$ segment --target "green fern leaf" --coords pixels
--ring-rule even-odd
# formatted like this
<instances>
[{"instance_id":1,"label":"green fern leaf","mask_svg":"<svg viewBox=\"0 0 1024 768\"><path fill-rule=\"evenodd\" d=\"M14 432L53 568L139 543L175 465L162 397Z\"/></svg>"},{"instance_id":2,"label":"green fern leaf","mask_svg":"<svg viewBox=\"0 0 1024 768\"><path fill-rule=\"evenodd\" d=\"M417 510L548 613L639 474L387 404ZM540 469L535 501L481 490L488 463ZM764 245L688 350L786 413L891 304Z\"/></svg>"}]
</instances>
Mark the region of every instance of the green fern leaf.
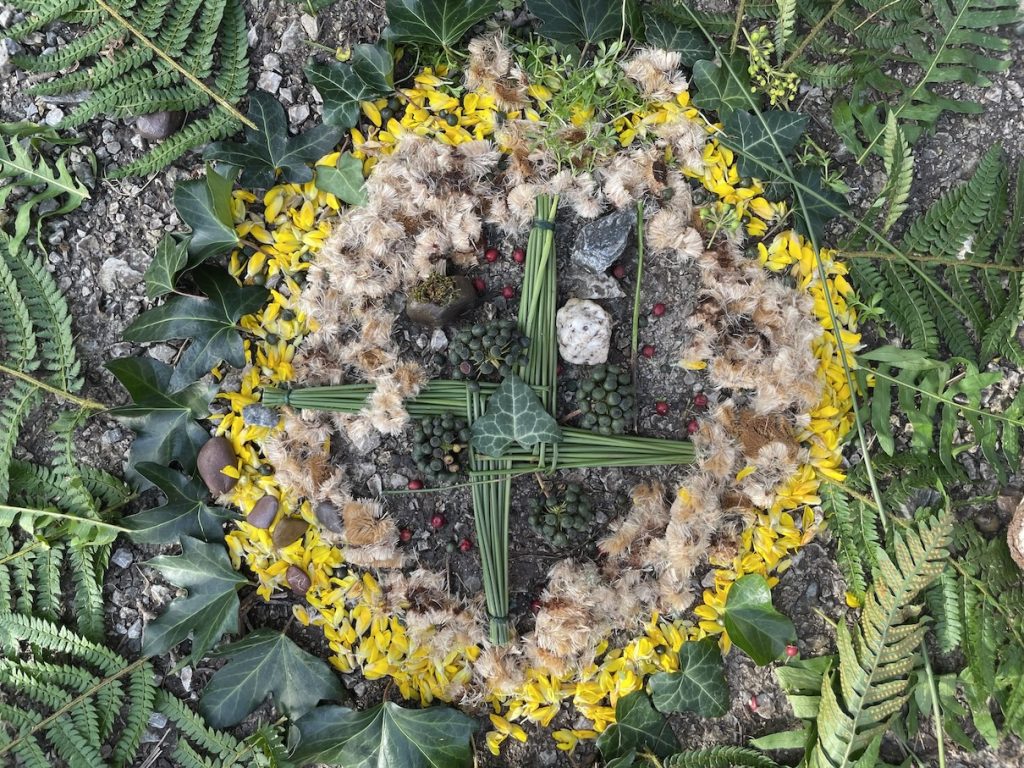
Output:
<instances>
[{"instance_id":1,"label":"green fern leaf","mask_svg":"<svg viewBox=\"0 0 1024 768\"><path fill-rule=\"evenodd\" d=\"M929 613L935 621L934 630L940 650L944 653L950 653L963 643L963 629L960 584L954 573L946 570L934 585L928 589L925 598Z\"/></svg>"},{"instance_id":2,"label":"green fern leaf","mask_svg":"<svg viewBox=\"0 0 1024 768\"><path fill-rule=\"evenodd\" d=\"M777 0L777 17L774 31L775 51L778 65L782 63L786 53L789 41L792 36L795 25L797 12L797 0Z\"/></svg>"},{"instance_id":3,"label":"green fern leaf","mask_svg":"<svg viewBox=\"0 0 1024 768\"><path fill-rule=\"evenodd\" d=\"M910 145L895 118L894 114L890 112L887 120L884 139L882 145L882 156L887 180L883 195L886 201L881 230L883 234L888 232L899 219L907 208L909 195L913 179L913 157Z\"/></svg>"},{"instance_id":4,"label":"green fern leaf","mask_svg":"<svg viewBox=\"0 0 1024 768\"><path fill-rule=\"evenodd\" d=\"M676 754L668 758L664 761L665 768L732 768L736 766L748 766L752 768L779 768L778 764L766 755L756 750L744 747L734 746L720 746L707 749L690 751Z\"/></svg>"},{"instance_id":5,"label":"green fern leaf","mask_svg":"<svg viewBox=\"0 0 1024 768\"><path fill-rule=\"evenodd\" d=\"M867 580L865 562L869 562L867 553L862 550L863 537L857 535L857 526L849 498L838 485L824 484L821 489L822 509L826 516L830 529L834 532L837 549L837 561L846 583L847 590L862 602L867 590Z\"/></svg>"}]
</instances>

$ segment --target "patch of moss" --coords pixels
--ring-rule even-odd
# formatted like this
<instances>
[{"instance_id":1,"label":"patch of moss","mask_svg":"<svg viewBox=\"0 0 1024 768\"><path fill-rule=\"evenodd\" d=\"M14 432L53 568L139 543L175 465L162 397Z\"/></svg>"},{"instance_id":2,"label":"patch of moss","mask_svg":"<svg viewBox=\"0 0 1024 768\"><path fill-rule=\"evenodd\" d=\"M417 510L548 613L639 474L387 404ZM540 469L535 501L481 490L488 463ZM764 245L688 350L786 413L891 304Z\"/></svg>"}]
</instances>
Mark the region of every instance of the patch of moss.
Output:
<instances>
[{"instance_id":1,"label":"patch of moss","mask_svg":"<svg viewBox=\"0 0 1024 768\"><path fill-rule=\"evenodd\" d=\"M409 295L412 300L421 303L432 303L442 307L448 306L457 299L459 292L454 278L435 273L411 289Z\"/></svg>"}]
</instances>

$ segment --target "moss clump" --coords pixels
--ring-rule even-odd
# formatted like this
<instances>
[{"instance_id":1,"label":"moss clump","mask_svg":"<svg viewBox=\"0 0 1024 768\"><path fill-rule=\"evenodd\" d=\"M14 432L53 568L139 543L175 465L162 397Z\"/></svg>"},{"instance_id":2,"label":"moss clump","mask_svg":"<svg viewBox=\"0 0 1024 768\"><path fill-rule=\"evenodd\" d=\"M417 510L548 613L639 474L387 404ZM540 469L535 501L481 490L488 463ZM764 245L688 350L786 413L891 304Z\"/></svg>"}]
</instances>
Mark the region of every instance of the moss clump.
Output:
<instances>
[{"instance_id":1,"label":"moss clump","mask_svg":"<svg viewBox=\"0 0 1024 768\"><path fill-rule=\"evenodd\" d=\"M459 297L459 290L455 278L435 273L412 288L409 294L412 300L421 303L431 303L443 307L450 305Z\"/></svg>"}]
</instances>

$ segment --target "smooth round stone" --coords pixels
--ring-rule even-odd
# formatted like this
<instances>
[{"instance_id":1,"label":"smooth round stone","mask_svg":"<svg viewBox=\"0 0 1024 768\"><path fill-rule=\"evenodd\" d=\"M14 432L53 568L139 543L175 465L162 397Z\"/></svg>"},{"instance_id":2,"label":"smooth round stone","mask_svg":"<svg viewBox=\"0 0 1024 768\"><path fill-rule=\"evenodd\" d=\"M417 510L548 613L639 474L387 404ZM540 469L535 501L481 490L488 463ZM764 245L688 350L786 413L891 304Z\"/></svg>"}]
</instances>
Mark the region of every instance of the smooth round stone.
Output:
<instances>
[{"instance_id":1,"label":"smooth round stone","mask_svg":"<svg viewBox=\"0 0 1024 768\"><path fill-rule=\"evenodd\" d=\"M286 581L293 592L299 595L303 595L307 592L311 585L311 579L305 571L291 564L286 572Z\"/></svg>"},{"instance_id":2,"label":"smooth round stone","mask_svg":"<svg viewBox=\"0 0 1024 768\"><path fill-rule=\"evenodd\" d=\"M184 119L184 111L162 111L138 117L135 122L135 129L139 136L148 140L162 140L167 138L179 129Z\"/></svg>"},{"instance_id":3,"label":"smooth round stone","mask_svg":"<svg viewBox=\"0 0 1024 768\"><path fill-rule=\"evenodd\" d=\"M266 495L259 500L248 515L246 519L247 523L259 529L269 529L277 515L279 507L279 503L278 499L270 495Z\"/></svg>"},{"instance_id":4,"label":"smooth round stone","mask_svg":"<svg viewBox=\"0 0 1024 768\"><path fill-rule=\"evenodd\" d=\"M308 528L308 524L300 518L288 517L279 521L272 532L272 540L275 547L279 548L284 548L301 539Z\"/></svg>"},{"instance_id":5,"label":"smooth round stone","mask_svg":"<svg viewBox=\"0 0 1024 768\"><path fill-rule=\"evenodd\" d=\"M341 534L344 532L340 512L334 504L328 501L324 501L317 504L314 508L314 513L317 519L324 528L334 533Z\"/></svg>"},{"instance_id":6,"label":"smooth round stone","mask_svg":"<svg viewBox=\"0 0 1024 768\"><path fill-rule=\"evenodd\" d=\"M231 441L223 437L215 437L207 441L200 449L197 460L197 465L200 475L210 492L215 496L219 496L231 490L237 484L238 479L223 473L223 469L236 466L237 460Z\"/></svg>"}]
</instances>

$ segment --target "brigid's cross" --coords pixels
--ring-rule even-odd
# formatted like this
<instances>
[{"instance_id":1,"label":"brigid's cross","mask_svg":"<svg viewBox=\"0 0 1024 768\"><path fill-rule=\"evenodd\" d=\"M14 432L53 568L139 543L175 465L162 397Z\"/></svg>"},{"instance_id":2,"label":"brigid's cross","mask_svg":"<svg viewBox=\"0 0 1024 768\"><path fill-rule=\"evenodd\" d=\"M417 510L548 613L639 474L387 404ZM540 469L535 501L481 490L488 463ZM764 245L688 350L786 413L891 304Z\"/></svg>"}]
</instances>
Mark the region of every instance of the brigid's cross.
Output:
<instances>
[{"instance_id":1,"label":"brigid's cross","mask_svg":"<svg viewBox=\"0 0 1024 768\"><path fill-rule=\"evenodd\" d=\"M470 447L469 471L478 547L480 552L491 643L507 644L510 634L509 615L508 536L512 478L527 473L550 473L560 469L644 466L690 463L694 458L690 442L651 438L614 436L563 426L558 443L541 443L525 448L513 446L498 457L487 456ZM557 279L554 249L554 220L558 199L542 195L537 198L536 214L527 249L526 267L519 309L520 331L530 339L529 361L516 372L533 389L551 416L556 416L558 351L555 335ZM498 387L491 383L471 385L463 381L435 380L427 383L417 396L404 404L412 417L434 416L450 412L463 414L471 423L485 415L488 399ZM358 384L285 390L267 389L262 397L265 404L354 413L362 409L374 386Z\"/></svg>"}]
</instances>

